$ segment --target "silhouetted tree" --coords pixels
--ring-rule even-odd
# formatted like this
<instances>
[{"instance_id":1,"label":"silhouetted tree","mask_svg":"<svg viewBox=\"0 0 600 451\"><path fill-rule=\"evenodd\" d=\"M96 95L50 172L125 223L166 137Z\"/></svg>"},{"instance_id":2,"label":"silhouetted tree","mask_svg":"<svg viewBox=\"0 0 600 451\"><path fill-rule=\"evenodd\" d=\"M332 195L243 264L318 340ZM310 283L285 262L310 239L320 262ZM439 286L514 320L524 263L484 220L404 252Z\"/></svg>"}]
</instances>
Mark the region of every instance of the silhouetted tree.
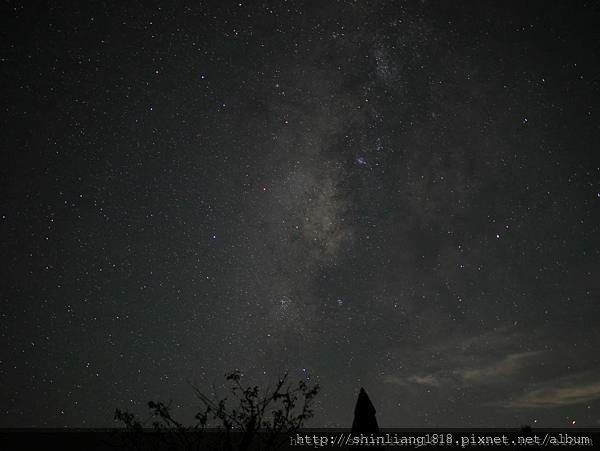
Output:
<instances>
[{"instance_id":1,"label":"silhouetted tree","mask_svg":"<svg viewBox=\"0 0 600 451\"><path fill-rule=\"evenodd\" d=\"M369 437L371 436L376 438L380 433L376 417L376 410L364 388L361 387L354 410L354 418L351 431L354 437L362 435ZM351 450L360 450L381 451L384 447L376 445L375 446L371 445L356 445L348 447Z\"/></svg>"},{"instance_id":2,"label":"silhouetted tree","mask_svg":"<svg viewBox=\"0 0 600 451\"><path fill-rule=\"evenodd\" d=\"M159 402L150 401L148 405L152 414L152 429L155 433L165 429L178 431L178 445L186 449L193 449L203 438L203 431L207 428L216 428L224 440L219 447L230 450L245 450L258 445L260 449L270 450L278 448L287 437L300 429L307 420L313 417L312 403L319 390L319 385L309 386L305 381L299 381L296 386L290 386L287 381L288 375L284 375L273 388L262 393L258 386L243 386L241 382L242 375L238 370L225 376L230 385L230 393L233 399L224 398L219 400L213 400L194 386L194 390L202 405L201 411L194 416L195 423L189 426L185 426L173 417L169 405ZM141 432L147 422L142 423L130 412L116 409L114 419L122 424L128 429L135 432ZM261 430L260 444L257 443L257 434ZM232 433L236 433L237 441L232 439Z\"/></svg>"}]
</instances>

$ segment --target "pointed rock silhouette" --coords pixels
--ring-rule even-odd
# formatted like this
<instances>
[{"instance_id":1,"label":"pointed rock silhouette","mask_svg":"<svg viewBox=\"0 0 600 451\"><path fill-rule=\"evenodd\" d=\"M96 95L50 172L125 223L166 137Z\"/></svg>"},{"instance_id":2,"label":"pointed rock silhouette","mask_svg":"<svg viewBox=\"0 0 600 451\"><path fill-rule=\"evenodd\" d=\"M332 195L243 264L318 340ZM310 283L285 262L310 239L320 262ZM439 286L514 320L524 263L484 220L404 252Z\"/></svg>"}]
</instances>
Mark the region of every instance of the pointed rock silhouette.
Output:
<instances>
[{"instance_id":1,"label":"pointed rock silhouette","mask_svg":"<svg viewBox=\"0 0 600 451\"><path fill-rule=\"evenodd\" d=\"M361 387L356 404L354 412L354 418L352 426L352 432L353 436L358 436L363 435L369 437L372 435L376 439L379 434L379 429L376 417L376 410L371 401L364 388ZM353 450L368 449L372 451L382 450L384 448L380 446L351 446L349 449Z\"/></svg>"}]
</instances>

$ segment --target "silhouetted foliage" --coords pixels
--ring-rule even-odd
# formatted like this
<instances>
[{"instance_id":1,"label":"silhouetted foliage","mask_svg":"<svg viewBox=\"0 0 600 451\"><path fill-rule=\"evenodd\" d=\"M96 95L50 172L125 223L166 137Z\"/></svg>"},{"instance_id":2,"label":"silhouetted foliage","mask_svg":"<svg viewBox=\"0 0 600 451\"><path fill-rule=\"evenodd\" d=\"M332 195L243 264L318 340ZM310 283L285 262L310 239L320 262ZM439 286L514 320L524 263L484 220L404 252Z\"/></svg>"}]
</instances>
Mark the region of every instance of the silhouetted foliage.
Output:
<instances>
[{"instance_id":1,"label":"silhouetted foliage","mask_svg":"<svg viewBox=\"0 0 600 451\"><path fill-rule=\"evenodd\" d=\"M376 410L364 388L361 387L354 410L354 418L351 430L352 434L358 435L362 434L378 436L380 432L376 417ZM374 445L367 445L363 446L357 445L348 447L351 450L362 450L379 451L384 450L382 446Z\"/></svg>"},{"instance_id":2,"label":"silhouetted foliage","mask_svg":"<svg viewBox=\"0 0 600 451\"><path fill-rule=\"evenodd\" d=\"M319 385L309 386L305 381L299 381L296 386L290 386L287 382L288 374L284 375L272 389L266 389L263 394L258 386L242 386L242 376L239 370L225 376L230 385L230 397L214 400L203 393L197 388L193 387L195 394L202 404L201 410L194 416L195 423L189 426L184 425L172 416L170 405L151 401L147 404L151 412L151 418L144 422L139 421L131 412L116 409L114 419L131 431L142 432L150 420L154 432L165 430L181 432L178 445L191 450L202 440L202 432L209 427L223 432L224 441L221 445L222 449L232 449L247 450L256 440L258 431L264 432L261 436L260 449L276 449L282 444L276 441L282 437L281 433L288 435L296 432L309 419L313 417L312 403L319 390ZM234 431L242 440L235 443L230 439Z\"/></svg>"}]
</instances>

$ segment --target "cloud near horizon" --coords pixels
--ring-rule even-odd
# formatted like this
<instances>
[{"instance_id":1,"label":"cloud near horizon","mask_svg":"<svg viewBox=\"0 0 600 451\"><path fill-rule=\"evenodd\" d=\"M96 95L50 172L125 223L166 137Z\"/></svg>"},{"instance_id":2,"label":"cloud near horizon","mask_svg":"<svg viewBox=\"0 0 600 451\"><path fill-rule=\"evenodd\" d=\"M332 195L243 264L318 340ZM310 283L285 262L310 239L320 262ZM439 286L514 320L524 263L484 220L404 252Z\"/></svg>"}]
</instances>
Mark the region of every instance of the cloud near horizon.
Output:
<instances>
[{"instance_id":1,"label":"cloud near horizon","mask_svg":"<svg viewBox=\"0 0 600 451\"><path fill-rule=\"evenodd\" d=\"M442 385L442 380L436 376L432 374L428 374L426 375L413 375L406 377L389 376L385 377L384 382L399 385L406 385L413 384L434 387L438 387Z\"/></svg>"},{"instance_id":2,"label":"cloud near horizon","mask_svg":"<svg viewBox=\"0 0 600 451\"><path fill-rule=\"evenodd\" d=\"M584 384L576 386L560 387L552 387L533 390L522 397L518 399L510 401L504 404L504 407L537 408L544 407L555 407L578 404L595 400L600 399L600 382L593 382L595 383Z\"/></svg>"},{"instance_id":3,"label":"cloud near horizon","mask_svg":"<svg viewBox=\"0 0 600 451\"><path fill-rule=\"evenodd\" d=\"M467 385L497 380L500 377L506 377L517 373L522 369L534 362L536 357L542 354L545 351L529 351L527 352L513 353L500 357L494 362L467 368L457 368L449 372L446 370L441 370L426 374L414 374L401 377L399 376L389 376L385 377L384 382L393 384L406 386L411 384L424 386L437 387L450 383L452 384Z\"/></svg>"},{"instance_id":4,"label":"cloud near horizon","mask_svg":"<svg viewBox=\"0 0 600 451\"><path fill-rule=\"evenodd\" d=\"M501 360L490 365L463 370L458 371L458 373L463 380L471 382L478 382L487 380L502 376L507 376L516 373L522 368L526 366L531 362L533 358L543 353L543 351L528 351L530 352L525 352L509 354Z\"/></svg>"}]
</instances>

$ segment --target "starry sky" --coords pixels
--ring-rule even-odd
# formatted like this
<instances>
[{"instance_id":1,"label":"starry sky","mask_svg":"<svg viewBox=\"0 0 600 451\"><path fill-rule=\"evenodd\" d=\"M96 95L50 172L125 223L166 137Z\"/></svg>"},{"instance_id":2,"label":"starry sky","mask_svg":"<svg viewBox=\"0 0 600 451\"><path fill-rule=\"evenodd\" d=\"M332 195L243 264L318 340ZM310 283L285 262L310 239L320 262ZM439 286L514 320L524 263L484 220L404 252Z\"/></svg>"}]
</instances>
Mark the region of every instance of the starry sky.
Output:
<instances>
[{"instance_id":1,"label":"starry sky","mask_svg":"<svg viewBox=\"0 0 600 451\"><path fill-rule=\"evenodd\" d=\"M281 1L243 1L151 2L5 2L2 6L0 216L1 286L0 427L112 427L115 407L145 414L147 400L171 400L183 421L196 410L191 383L209 393L222 394L225 373L239 368L247 382L267 386L283 374L322 385L311 427L350 427L357 393L363 385L375 404L380 427L532 427L600 426L600 100L600 11L593 2Z\"/></svg>"}]
</instances>

